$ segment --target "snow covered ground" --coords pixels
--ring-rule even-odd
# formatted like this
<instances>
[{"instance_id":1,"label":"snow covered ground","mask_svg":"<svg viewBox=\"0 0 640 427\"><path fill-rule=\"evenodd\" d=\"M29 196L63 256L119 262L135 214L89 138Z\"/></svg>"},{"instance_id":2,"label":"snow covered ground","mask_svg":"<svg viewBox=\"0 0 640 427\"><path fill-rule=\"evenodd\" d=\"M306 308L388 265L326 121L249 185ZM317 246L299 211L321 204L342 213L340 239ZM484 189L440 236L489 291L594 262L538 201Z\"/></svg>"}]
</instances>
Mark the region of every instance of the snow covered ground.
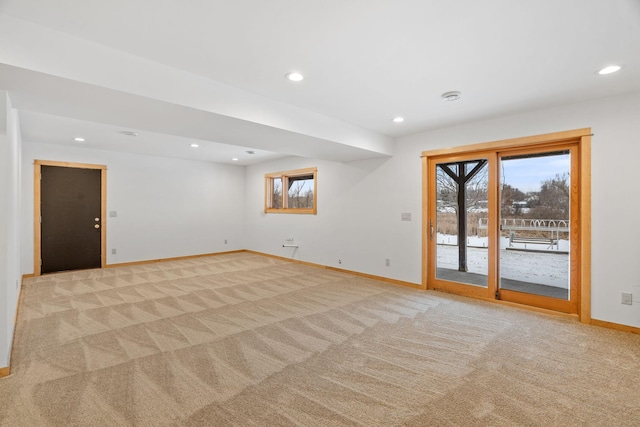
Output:
<instances>
[{"instance_id":1,"label":"snow covered ground","mask_svg":"<svg viewBox=\"0 0 640 427\"><path fill-rule=\"evenodd\" d=\"M506 237L501 237L501 245L499 266L501 276L510 279L558 287L567 289L569 281L569 255L561 252L569 252L569 242L565 240L560 240L559 248L554 246L553 250L544 251L548 246L541 244L527 245L530 249L534 248L543 252L531 252L508 250L510 240ZM467 255L467 262L468 272L486 275L488 270L487 237L474 237L468 238ZM458 255L457 236L437 234L437 268L458 269ZM524 249L525 244L513 244L514 248Z\"/></svg>"}]
</instances>

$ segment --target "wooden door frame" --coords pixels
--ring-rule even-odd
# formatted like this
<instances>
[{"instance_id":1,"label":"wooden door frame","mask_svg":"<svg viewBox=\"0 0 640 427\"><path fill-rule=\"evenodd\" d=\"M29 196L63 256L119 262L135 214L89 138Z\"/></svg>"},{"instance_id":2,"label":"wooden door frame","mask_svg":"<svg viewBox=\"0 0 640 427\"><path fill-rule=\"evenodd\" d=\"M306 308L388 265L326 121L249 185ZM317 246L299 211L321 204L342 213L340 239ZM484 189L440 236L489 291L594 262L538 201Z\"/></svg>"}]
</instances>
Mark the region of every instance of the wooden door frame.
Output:
<instances>
[{"instance_id":1,"label":"wooden door frame","mask_svg":"<svg viewBox=\"0 0 640 427\"><path fill-rule=\"evenodd\" d=\"M469 145L435 150L423 151L422 156L423 216L422 239L422 289L434 289L433 285L427 281L429 269L434 267L428 264L429 250L429 221L430 217L429 206L430 195L432 191L429 179L429 159L437 156L464 155L489 151L514 149L539 148L543 149L564 142L577 144L578 150L578 156L577 163L579 171L578 191L580 195L578 216L579 222L577 231L580 237L580 242L576 257L579 283L578 287L579 297L577 303L577 315L582 323L590 323L591 319L591 134L591 127L573 130ZM469 295L473 297L493 301L497 301L487 296Z\"/></svg>"},{"instance_id":2,"label":"wooden door frame","mask_svg":"<svg viewBox=\"0 0 640 427\"><path fill-rule=\"evenodd\" d=\"M86 169L99 169L101 172L101 231L100 235L101 243L101 268L105 268L106 264L106 172L107 168L106 165L102 165L55 161L41 160L35 160L34 163L34 276L41 276L41 177L41 166L49 166L73 168Z\"/></svg>"}]
</instances>

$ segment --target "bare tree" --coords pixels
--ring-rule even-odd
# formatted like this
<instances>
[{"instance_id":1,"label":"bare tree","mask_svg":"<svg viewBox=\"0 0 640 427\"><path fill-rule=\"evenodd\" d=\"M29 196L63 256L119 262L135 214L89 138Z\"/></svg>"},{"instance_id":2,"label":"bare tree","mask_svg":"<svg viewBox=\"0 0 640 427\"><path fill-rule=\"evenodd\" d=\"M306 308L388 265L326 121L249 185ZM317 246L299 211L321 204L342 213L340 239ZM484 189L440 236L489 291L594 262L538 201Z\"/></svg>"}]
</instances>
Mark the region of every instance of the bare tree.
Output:
<instances>
[{"instance_id":1,"label":"bare tree","mask_svg":"<svg viewBox=\"0 0 640 427\"><path fill-rule=\"evenodd\" d=\"M282 180L280 179L274 179L273 182L272 204L272 208L279 209L283 207L282 192Z\"/></svg>"},{"instance_id":2,"label":"bare tree","mask_svg":"<svg viewBox=\"0 0 640 427\"><path fill-rule=\"evenodd\" d=\"M314 190L308 189L304 196L304 206L307 208L313 208L313 203L314 199L313 195L313 191Z\"/></svg>"},{"instance_id":3,"label":"bare tree","mask_svg":"<svg viewBox=\"0 0 640 427\"><path fill-rule=\"evenodd\" d=\"M305 180L293 181L288 191L288 208L313 208L313 190L309 189L305 191L305 184L308 182Z\"/></svg>"},{"instance_id":4,"label":"bare tree","mask_svg":"<svg viewBox=\"0 0 640 427\"><path fill-rule=\"evenodd\" d=\"M502 187L500 196L501 212L501 216L504 217L511 215L515 215L517 216L521 214L522 208L521 202L525 202L527 199L527 195L522 191L508 184L503 184Z\"/></svg>"},{"instance_id":5,"label":"bare tree","mask_svg":"<svg viewBox=\"0 0 640 427\"><path fill-rule=\"evenodd\" d=\"M539 218L550 219L569 219L570 211L570 177L567 172L562 174L556 174L555 177L541 182L540 192L538 194L536 205L532 207L531 214Z\"/></svg>"},{"instance_id":6,"label":"bare tree","mask_svg":"<svg viewBox=\"0 0 640 427\"><path fill-rule=\"evenodd\" d=\"M436 175L438 204L438 208L442 210L449 210L458 211L457 194L458 196L458 185L455 180L444 171L442 167L436 167ZM486 203L488 196L488 167L483 167L480 171L469 180L466 185L466 209L481 208L486 208ZM457 173L459 165L452 165L449 167ZM466 166L474 166L472 164Z\"/></svg>"}]
</instances>

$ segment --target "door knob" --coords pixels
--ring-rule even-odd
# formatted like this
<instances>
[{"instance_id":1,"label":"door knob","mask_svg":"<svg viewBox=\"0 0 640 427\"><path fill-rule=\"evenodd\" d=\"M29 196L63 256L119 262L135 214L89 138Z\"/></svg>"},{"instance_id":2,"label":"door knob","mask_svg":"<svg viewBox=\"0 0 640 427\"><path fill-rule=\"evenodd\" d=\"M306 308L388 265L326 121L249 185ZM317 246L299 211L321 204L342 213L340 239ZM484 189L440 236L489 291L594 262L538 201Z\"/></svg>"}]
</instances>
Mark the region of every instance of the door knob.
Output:
<instances>
[{"instance_id":1,"label":"door knob","mask_svg":"<svg viewBox=\"0 0 640 427\"><path fill-rule=\"evenodd\" d=\"M94 227L94 228L99 229L100 227L100 225L99 224L95 224Z\"/></svg>"}]
</instances>

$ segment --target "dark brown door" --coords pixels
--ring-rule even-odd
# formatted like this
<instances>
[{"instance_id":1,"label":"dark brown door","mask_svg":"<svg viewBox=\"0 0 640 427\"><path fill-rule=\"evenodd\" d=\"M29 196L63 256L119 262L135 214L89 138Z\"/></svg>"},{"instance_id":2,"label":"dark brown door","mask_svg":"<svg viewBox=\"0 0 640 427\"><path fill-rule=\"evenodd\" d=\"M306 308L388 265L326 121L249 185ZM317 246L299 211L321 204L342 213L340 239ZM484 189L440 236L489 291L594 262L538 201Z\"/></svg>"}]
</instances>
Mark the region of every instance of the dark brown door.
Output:
<instances>
[{"instance_id":1,"label":"dark brown door","mask_svg":"<svg viewBox=\"0 0 640 427\"><path fill-rule=\"evenodd\" d=\"M51 166L41 166L41 256L42 260L41 273L97 268L101 268L101 170Z\"/></svg>"}]
</instances>

